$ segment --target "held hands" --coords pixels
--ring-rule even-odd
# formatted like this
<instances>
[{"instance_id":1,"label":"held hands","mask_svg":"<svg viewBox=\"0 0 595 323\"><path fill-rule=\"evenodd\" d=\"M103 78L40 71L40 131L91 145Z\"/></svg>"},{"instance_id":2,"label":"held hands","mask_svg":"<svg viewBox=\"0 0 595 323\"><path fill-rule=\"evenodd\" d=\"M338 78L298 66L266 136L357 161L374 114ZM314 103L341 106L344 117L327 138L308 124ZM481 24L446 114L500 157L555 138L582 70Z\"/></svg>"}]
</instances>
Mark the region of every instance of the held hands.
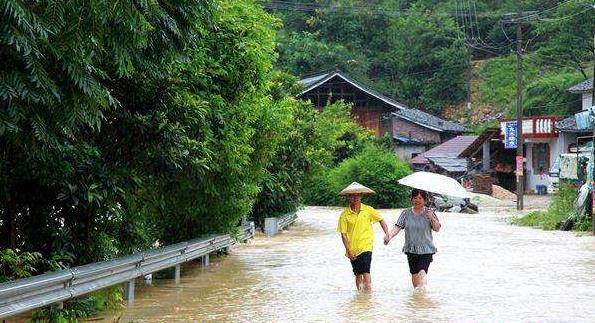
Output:
<instances>
[{"instance_id":1,"label":"held hands","mask_svg":"<svg viewBox=\"0 0 595 323\"><path fill-rule=\"evenodd\" d=\"M388 245L388 243L389 243L391 239L391 235L390 234L386 234L384 238L384 245Z\"/></svg>"}]
</instances>

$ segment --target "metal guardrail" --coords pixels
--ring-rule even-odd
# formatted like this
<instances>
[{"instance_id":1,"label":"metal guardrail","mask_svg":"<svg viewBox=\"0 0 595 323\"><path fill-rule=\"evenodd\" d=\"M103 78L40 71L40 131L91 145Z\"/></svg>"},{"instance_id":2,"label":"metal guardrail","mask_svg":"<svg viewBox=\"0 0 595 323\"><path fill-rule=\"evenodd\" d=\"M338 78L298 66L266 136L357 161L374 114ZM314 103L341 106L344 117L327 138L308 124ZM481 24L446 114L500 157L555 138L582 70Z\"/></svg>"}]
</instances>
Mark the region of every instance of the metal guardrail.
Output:
<instances>
[{"instance_id":1,"label":"metal guardrail","mask_svg":"<svg viewBox=\"0 0 595 323\"><path fill-rule=\"evenodd\" d=\"M111 260L89 264L60 271L53 272L0 284L0 319L68 300L98 290L121 283L128 283L126 294L134 299L134 279L167 268L175 267L176 282L179 282L180 264L203 256L203 264L208 264L208 257L209 253L232 246L237 241L246 241L254 236L254 223L242 226L241 230L236 239L228 234L220 235L213 235L147 251Z\"/></svg>"},{"instance_id":2,"label":"metal guardrail","mask_svg":"<svg viewBox=\"0 0 595 323\"><path fill-rule=\"evenodd\" d=\"M297 219L297 214L295 213L291 213L283 216L278 219L278 230L281 230L290 225L294 223Z\"/></svg>"},{"instance_id":3,"label":"metal guardrail","mask_svg":"<svg viewBox=\"0 0 595 323\"><path fill-rule=\"evenodd\" d=\"M293 223L297 220L297 213L289 213L283 216L279 217L273 217L265 218L264 225L264 233L269 236L275 235L277 233Z\"/></svg>"}]
</instances>

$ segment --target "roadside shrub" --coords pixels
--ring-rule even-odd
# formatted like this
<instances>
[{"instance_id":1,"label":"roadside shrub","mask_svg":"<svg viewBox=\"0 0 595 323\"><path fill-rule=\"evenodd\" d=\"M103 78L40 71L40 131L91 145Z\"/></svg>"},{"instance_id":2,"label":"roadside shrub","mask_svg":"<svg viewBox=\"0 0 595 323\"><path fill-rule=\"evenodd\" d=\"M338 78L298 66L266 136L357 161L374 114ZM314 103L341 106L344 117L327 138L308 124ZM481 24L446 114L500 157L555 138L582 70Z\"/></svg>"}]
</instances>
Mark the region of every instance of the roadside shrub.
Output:
<instances>
[{"instance_id":1,"label":"roadside shrub","mask_svg":"<svg viewBox=\"0 0 595 323\"><path fill-rule=\"evenodd\" d=\"M26 252L18 253L11 249L0 250L0 283L17 279L29 277L35 275L40 274L44 267L45 262L41 253L37 252Z\"/></svg>"},{"instance_id":2,"label":"roadside shrub","mask_svg":"<svg viewBox=\"0 0 595 323\"><path fill-rule=\"evenodd\" d=\"M573 230L578 231L591 231L592 229L592 217L589 215L578 218L573 227Z\"/></svg>"},{"instance_id":3,"label":"roadside shrub","mask_svg":"<svg viewBox=\"0 0 595 323\"><path fill-rule=\"evenodd\" d=\"M123 308L123 292L121 284L105 288L92 293L87 296L68 301L64 303L64 307L60 308L56 306L49 306L33 312L31 322L55 322L59 323L76 322L87 319L98 314L103 311L116 311Z\"/></svg>"},{"instance_id":4,"label":"roadside shrub","mask_svg":"<svg viewBox=\"0 0 595 323\"><path fill-rule=\"evenodd\" d=\"M554 230L558 228L561 222L571 217L575 217L574 205L574 201L577 195L577 191L569 183L562 183L559 190L552 199L546 211L533 211L520 218L513 219L512 223L517 225L537 227L546 230Z\"/></svg>"},{"instance_id":5,"label":"roadside shrub","mask_svg":"<svg viewBox=\"0 0 595 323\"><path fill-rule=\"evenodd\" d=\"M409 189L397 183L399 179L411 173L411 169L408 164L398 159L391 151L385 150L375 145L368 145L362 151L352 158L347 159L326 174L318 174L315 185L311 188L315 191L312 195L314 204L323 205L333 205L338 206L346 204L346 198L336 195L339 191L354 181L364 185L374 190L377 194L363 198L364 202L378 208L386 208L405 207L409 205Z\"/></svg>"}]
</instances>

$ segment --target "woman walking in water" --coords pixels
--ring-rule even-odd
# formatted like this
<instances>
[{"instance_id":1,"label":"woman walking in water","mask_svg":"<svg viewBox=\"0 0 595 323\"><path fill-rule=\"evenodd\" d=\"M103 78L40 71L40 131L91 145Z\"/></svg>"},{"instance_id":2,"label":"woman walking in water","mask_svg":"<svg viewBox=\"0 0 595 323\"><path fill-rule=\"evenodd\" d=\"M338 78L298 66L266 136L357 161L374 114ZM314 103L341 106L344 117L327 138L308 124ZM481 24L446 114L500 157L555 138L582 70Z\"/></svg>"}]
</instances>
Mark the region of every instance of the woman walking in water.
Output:
<instances>
[{"instance_id":1,"label":"woman walking in water","mask_svg":"<svg viewBox=\"0 0 595 323\"><path fill-rule=\"evenodd\" d=\"M411 194L411 199L412 207L404 210L399 217L394 227L391 232L389 241L385 241L385 245L402 230L405 230L405 242L403 247L403 251L407 256L410 271L414 288L423 287L430 263L433 261L433 255L437 250L433 243L432 230L437 232L441 229L441 225L434 211L426 207L427 194L425 191L414 189Z\"/></svg>"}]
</instances>

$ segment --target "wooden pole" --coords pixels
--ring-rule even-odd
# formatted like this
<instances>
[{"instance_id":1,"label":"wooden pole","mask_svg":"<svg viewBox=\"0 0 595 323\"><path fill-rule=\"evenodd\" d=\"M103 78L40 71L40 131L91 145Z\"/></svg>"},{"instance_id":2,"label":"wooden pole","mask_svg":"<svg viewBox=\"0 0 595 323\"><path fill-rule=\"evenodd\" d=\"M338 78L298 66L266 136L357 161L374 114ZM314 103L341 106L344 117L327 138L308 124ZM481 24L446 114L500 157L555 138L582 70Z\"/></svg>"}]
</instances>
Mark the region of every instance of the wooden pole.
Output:
<instances>
[{"instance_id":1,"label":"wooden pole","mask_svg":"<svg viewBox=\"0 0 595 323\"><path fill-rule=\"evenodd\" d=\"M523 61L522 52L523 51L522 44L522 36L521 13L520 10L517 14L516 24L517 44L517 142L516 165L516 178L517 210L523 210L524 177L523 164L523 138L522 134L523 104L523 99L522 95L523 87L523 66L522 59Z\"/></svg>"}]
</instances>

